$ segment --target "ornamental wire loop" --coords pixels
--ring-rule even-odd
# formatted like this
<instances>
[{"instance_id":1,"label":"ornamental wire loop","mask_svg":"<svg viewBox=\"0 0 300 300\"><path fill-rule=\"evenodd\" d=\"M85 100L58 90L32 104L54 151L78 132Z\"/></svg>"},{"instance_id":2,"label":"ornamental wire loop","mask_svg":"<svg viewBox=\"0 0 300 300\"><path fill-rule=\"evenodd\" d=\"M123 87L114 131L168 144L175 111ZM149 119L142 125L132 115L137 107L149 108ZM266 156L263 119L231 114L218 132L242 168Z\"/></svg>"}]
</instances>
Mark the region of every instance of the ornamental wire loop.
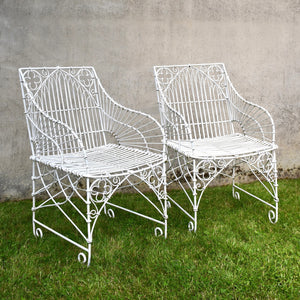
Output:
<instances>
[{"instance_id":1,"label":"ornamental wire loop","mask_svg":"<svg viewBox=\"0 0 300 300\"><path fill-rule=\"evenodd\" d=\"M154 234L167 236L167 211L165 151L161 142L164 138L164 133L160 124L150 115L127 108L114 101L103 88L93 67L43 67L41 68L20 68L19 72L26 119L32 153L31 158L33 164L32 187L33 206L32 211L33 232L36 237L43 237L43 228L79 247L78 261L90 265L93 236L96 222L100 216L116 217L113 208L121 209L157 223ZM138 210L130 209L114 201L113 195L117 190L131 187L137 192L137 196L144 200L152 207L153 215L146 215ZM57 227L55 220L59 213L63 215L75 233L67 234ZM45 209L53 211L53 222L42 219ZM154 193L155 197L150 199L143 191L143 184L148 186Z\"/></svg>"},{"instance_id":2,"label":"ornamental wire loop","mask_svg":"<svg viewBox=\"0 0 300 300\"><path fill-rule=\"evenodd\" d=\"M240 199L239 191L242 191L269 206L270 210L268 216L271 223L276 223L278 219L278 203L276 157L275 130L274 123L269 113L263 108L242 98L237 92L233 86L226 71L224 64L220 63L212 64L154 66L154 73L161 121L166 137L164 141L167 150L168 162L167 170L168 186L174 182L180 185L186 196L192 208L192 212L188 211L180 199L172 199L168 194L168 200L182 210L190 219L188 226L189 231L197 231L197 213L201 198L207 186L219 175L232 178L233 183L232 188L234 198ZM262 199L258 196L254 195L238 186L235 181L237 166L247 165L249 169L268 192L269 199Z\"/></svg>"}]
</instances>

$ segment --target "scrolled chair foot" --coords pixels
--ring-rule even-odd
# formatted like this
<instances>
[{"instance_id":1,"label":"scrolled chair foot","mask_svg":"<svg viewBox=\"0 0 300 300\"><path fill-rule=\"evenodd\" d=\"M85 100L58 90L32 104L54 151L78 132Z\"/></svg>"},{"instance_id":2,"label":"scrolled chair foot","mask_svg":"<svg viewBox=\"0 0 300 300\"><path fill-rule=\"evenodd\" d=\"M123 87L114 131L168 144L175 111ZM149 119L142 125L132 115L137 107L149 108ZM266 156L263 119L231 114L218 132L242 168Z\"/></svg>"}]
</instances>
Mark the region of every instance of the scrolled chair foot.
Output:
<instances>
[{"instance_id":1,"label":"scrolled chair foot","mask_svg":"<svg viewBox=\"0 0 300 300\"><path fill-rule=\"evenodd\" d=\"M156 227L154 230L155 236L158 236L156 237L161 236L163 235L163 231L160 227Z\"/></svg>"},{"instance_id":2,"label":"scrolled chair foot","mask_svg":"<svg viewBox=\"0 0 300 300\"><path fill-rule=\"evenodd\" d=\"M87 261L87 257L85 253L81 252L78 254L78 261L83 264L85 264Z\"/></svg>"},{"instance_id":3,"label":"scrolled chair foot","mask_svg":"<svg viewBox=\"0 0 300 300\"><path fill-rule=\"evenodd\" d=\"M273 210L269 210L268 215L269 221L273 224L275 224L278 220L278 214Z\"/></svg>"},{"instance_id":4,"label":"scrolled chair foot","mask_svg":"<svg viewBox=\"0 0 300 300\"><path fill-rule=\"evenodd\" d=\"M42 228L36 228L34 233L35 237L39 238L43 238L43 233L41 229Z\"/></svg>"},{"instance_id":5,"label":"scrolled chair foot","mask_svg":"<svg viewBox=\"0 0 300 300\"><path fill-rule=\"evenodd\" d=\"M195 226L193 221L190 221L188 224L188 230L190 231L194 231L195 230Z\"/></svg>"},{"instance_id":6,"label":"scrolled chair foot","mask_svg":"<svg viewBox=\"0 0 300 300\"><path fill-rule=\"evenodd\" d=\"M110 218L115 218L115 214L113 210L114 209L109 208L106 212L107 216Z\"/></svg>"},{"instance_id":7,"label":"scrolled chair foot","mask_svg":"<svg viewBox=\"0 0 300 300\"><path fill-rule=\"evenodd\" d=\"M236 192L233 188L233 196L236 200L240 200L240 194L237 190Z\"/></svg>"}]
</instances>

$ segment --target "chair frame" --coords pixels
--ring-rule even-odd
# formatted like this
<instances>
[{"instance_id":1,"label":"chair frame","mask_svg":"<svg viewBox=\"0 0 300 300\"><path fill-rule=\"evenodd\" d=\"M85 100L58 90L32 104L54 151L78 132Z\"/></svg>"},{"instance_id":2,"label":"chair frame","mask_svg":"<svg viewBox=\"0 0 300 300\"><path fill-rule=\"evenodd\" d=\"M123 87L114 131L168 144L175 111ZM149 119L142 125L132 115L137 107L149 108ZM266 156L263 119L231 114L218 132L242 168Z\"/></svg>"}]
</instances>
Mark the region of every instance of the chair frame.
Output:
<instances>
[{"instance_id":1,"label":"chair frame","mask_svg":"<svg viewBox=\"0 0 300 300\"><path fill-rule=\"evenodd\" d=\"M100 215L115 218L114 208L121 209L159 224L154 230L155 235L167 235L166 158L165 149L161 145L164 135L161 125L150 115L124 107L113 100L104 89L93 67L82 67L59 67L19 68L19 73L27 125L32 154L30 158L32 162L32 214L33 234L37 237L43 237L42 228L48 230L81 249L77 259L89 266L91 260L93 236L96 222ZM131 188L152 207L152 214L142 213L116 203L112 197L116 191L124 188ZM46 209L53 209L61 213L73 228L75 233L63 232L54 226L55 220L46 223L39 213ZM147 186L155 195L156 201L145 194L145 188L141 183ZM76 219L74 215L79 216L80 220Z\"/></svg>"},{"instance_id":2,"label":"chair frame","mask_svg":"<svg viewBox=\"0 0 300 300\"><path fill-rule=\"evenodd\" d=\"M202 196L207 186L219 175L232 179L232 193L234 198L240 199L240 190L270 207L268 216L271 223L276 223L278 219L278 192L276 159L275 128L273 120L268 111L259 105L250 102L241 97L232 85L223 63L214 63L212 64L199 64L154 66L154 74L158 101L162 125L166 134L165 144L167 148L168 164L167 170L168 186L174 182L180 185L192 207L193 213L188 210L180 200L172 199L168 194L168 200L182 210L190 219L188 226L189 231L197 231L197 214ZM244 164L248 166L249 170L268 192L274 202L263 199L240 187L236 182L237 167ZM247 140L253 147L252 152L245 146L244 153L236 147L231 149L228 144L229 153L225 153L221 143L225 145L228 138L242 140L236 144L243 147L242 141ZM220 151L216 151L212 154L197 147L197 143L207 149L217 142L220 147ZM261 147L255 148L256 143ZM187 191L192 190L192 195Z\"/></svg>"}]
</instances>

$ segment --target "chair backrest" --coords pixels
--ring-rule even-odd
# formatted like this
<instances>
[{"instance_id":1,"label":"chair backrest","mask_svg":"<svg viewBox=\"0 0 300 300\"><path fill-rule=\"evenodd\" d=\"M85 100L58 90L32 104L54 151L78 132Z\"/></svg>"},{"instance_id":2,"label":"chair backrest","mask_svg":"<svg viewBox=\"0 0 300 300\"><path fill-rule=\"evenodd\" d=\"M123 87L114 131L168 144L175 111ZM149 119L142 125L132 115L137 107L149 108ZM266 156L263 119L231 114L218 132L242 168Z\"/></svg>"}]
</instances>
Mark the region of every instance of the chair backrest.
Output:
<instances>
[{"instance_id":1,"label":"chair backrest","mask_svg":"<svg viewBox=\"0 0 300 300\"><path fill-rule=\"evenodd\" d=\"M101 122L102 118L101 102L99 99L99 88L97 75L92 67L56 67L54 68L20 68L19 72L30 139L31 141L33 154L48 155L69 153L100 146L106 143ZM60 150L58 154L58 146Z\"/></svg>"},{"instance_id":2,"label":"chair backrest","mask_svg":"<svg viewBox=\"0 0 300 300\"><path fill-rule=\"evenodd\" d=\"M161 66L155 66L154 70L160 105L163 126L166 122L164 113L167 108L175 111L183 118L190 128L191 134L191 138L195 139L210 138L232 134L234 129L232 123L230 102L228 100L228 79L224 64L218 63L214 64L183 65ZM170 126L165 126L168 138L172 137ZM177 138L184 139L188 139L186 134ZM176 122L176 119L170 120L169 118L168 122Z\"/></svg>"}]
</instances>

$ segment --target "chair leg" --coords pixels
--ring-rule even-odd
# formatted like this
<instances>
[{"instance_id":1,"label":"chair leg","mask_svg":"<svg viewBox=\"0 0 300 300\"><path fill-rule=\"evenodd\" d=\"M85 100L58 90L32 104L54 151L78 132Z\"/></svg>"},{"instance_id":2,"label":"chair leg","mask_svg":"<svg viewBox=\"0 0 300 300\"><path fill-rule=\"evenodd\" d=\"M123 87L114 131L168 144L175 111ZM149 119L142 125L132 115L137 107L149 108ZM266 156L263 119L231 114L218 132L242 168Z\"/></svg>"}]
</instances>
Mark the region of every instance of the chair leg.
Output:
<instances>
[{"instance_id":1,"label":"chair leg","mask_svg":"<svg viewBox=\"0 0 300 300\"><path fill-rule=\"evenodd\" d=\"M37 236L36 228L35 223L35 209L36 205L35 190L35 172L36 174L35 167L35 163L33 160L32 169L32 221L33 235L36 236Z\"/></svg>"},{"instance_id":2,"label":"chair leg","mask_svg":"<svg viewBox=\"0 0 300 300\"><path fill-rule=\"evenodd\" d=\"M197 173L196 164L196 160L193 160L193 175L192 179L193 183L193 190L192 188L193 194L193 206L194 218L193 220L189 222L188 227L189 231L193 231L196 232L197 228L197 216L198 208L197 189Z\"/></svg>"},{"instance_id":3,"label":"chair leg","mask_svg":"<svg viewBox=\"0 0 300 300\"><path fill-rule=\"evenodd\" d=\"M188 225L189 231L193 231L196 232L197 228L197 222L199 205L206 188L214 179L219 173L218 169L217 169L216 165L211 162L207 162L203 161L197 162L194 158L193 163L193 172L192 177L193 187L192 185L193 198L192 209L193 207L194 216ZM202 169L200 175L199 168Z\"/></svg>"},{"instance_id":4,"label":"chair leg","mask_svg":"<svg viewBox=\"0 0 300 300\"><path fill-rule=\"evenodd\" d=\"M87 185L86 183L87 191L87 234L88 240L87 238L88 248L88 253L87 266L91 265L90 264L91 258L92 237L91 224L91 213L90 209L91 201L90 196L91 198L90 181L88 177L87 179Z\"/></svg>"},{"instance_id":5,"label":"chair leg","mask_svg":"<svg viewBox=\"0 0 300 300\"><path fill-rule=\"evenodd\" d=\"M257 158L253 163L251 160L248 163L253 174L255 175L254 170L258 171L266 182L268 183L268 185L264 182L256 175L257 178L261 183L266 190L272 197L275 203L270 203L264 200L257 198L261 201L271 207L268 213L268 217L270 222L274 224L278 221L278 206L279 202L278 193L278 189L277 176L278 178L276 156L275 149L273 151L261 154Z\"/></svg>"},{"instance_id":6,"label":"chair leg","mask_svg":"<svg viewBox=\"0 0 300 300\"><path fill-rule=\"evenodd\" d=\"M112 208L117 208L153 221L163 226L163 229L159 227L155 228L154 232L156 236L163 236L167 237L167 221L168 217L167 215L168 201L166 187L165 167L158 166L146 172L142 172L132 175L129 174L121 178L116 178L96 179L90 186L91 193L90 194L90 203L93 208L91 212L92 218L91 232L93 232L96 221L102 211L104 213L110 218L114 218L114 212ZM123 183L127 183L131 187L151 205L155 208L163 220L160 220L148 215L130 209L120 203L120 204L115 203L111 198L114 193ZM150 189L154 192L158 200L158 203L152 200L138 187L141 182L146 183ZM140 181L135 183L134 177Z\"/></svg>"},{"instance_id":7,"label":"chair leg","mask_svg":"<svg viewBox=\"0 0 300 300\"><path fill-rule=\"evenodd\" d=\"M273 185L274 189L274 195L273 200L275 201L275 205L274 210L270 210L268 214L268 215L270 222L274 224L275 223L278 221L278 206L279 202L278 193L278 182L277 184L278 174L277 167L276 154L274 150L272 153L272 158L273 176L273 180L270 177L270 182L273 181Z\"/></svg>"},{"instance_id":8,"label":"chair leg","mask_svg":"<svg viewBox=\"0 0 300 300\"><path fill-rule=\"evenodd\" d=\"M169 169L170 174L169 176L175 178L167 184L177 182L187 198L188 202L192 207L193 213L191 213L178 202L174 199L167 195L167 196L170 201L167 202L167 206L170 207L172 203L176 205L190 220L188 223L188 230L195 232L197 229L197 214L198 208L197 193L198 195L197 186L197 179L196 160L189 160L180 154L178 153L172 158L169 157L168 162ZM189 190L193 192L191 196L188 192Z\"/></svg>"},{"instance_id":9,"label":"chair leg","mask_svg":"<svg viewBox=\"0 0 300 300\"><path fill-rule=\"evenodd\" d=\"M193 187L194 201L193 208L195 221L194 219L195 228L197 228L197 214L199 205L203 195L206 189L212 181L228 167L232 162L232 160L214 160L208 159L206 160L201 160L196 163L194 159L193 166L193 182L194 180Z\"/></svg>"},{"instance_id":10,"label":"chair leg","mask_svg":"<svg viewBox=\"0 0 300 300\"><path fill-rule=\"evenodd\" d=\"M247 191L236 185L233 187L249 195L267 205L271 208L268 213L268 217L271 223L275 224L278 220L278 206L279 202L278 193L277 172L277 168L276 155L274 150L269 152L263 153L243 159L241 160L248 165L251 172L262 185L266 190L268 195L271 196L274 201L272 204L269 200L263 199Z\"/></svg>"},{"instance_id":11,"label":"chair leg","mask_svg":"<svg viewBox=\"0 0 300 300\"><path fill-rule=\"evenodd\" d=\"M87 181L86 198L82 196L77 186L80 178L78 178L74 181L68 174L59 171L43 165L37 162L33 162L32 185L33 190L32 195L33 199L32 212L33 234L37 237L42 238L44 229L55 234L78 247L82 250L78 255L78 260L89 265L91 260L92 238L92 226L91 226L93 219L91 218L92 212L90 207L91 205L91 193L89 180ZM60 212L65 217L84 240L83 243L72 239L59 231L50 225L46 225L43 221L38 218L38 210L53 209ZM83 217L86 222L86 229L80 226L70 214L70 210L80 216ZM75 203L72 198L74 194L86 204L85 208L81 209L80 206ZM48 197L39 199L38 196L44 194Z\"/></svg>"},{"instance_id":12,"label":"chair leg","mask_svg":"<svg viewBox=\"0 0 300 300\"><path fill-rule=\"evenodd\" d=\"M237 162L233 161L232 174L232 194L235 199L240 200L240 195L236 188L235 182L236 172L236 167L235 163Z\"/></svg>"},{"instance_id":13,"label":"chair leg","mask_svg":"<svg viewBox=\"0 0 300 300\"><path fill-rule=\"evenodd\" d=\"M42 238L43 236L43 232L40 226L39 227L39 223L37 227L36 225L38 221L36 219L36 209L37 211L36 202L36 193L37 195L36 186L36 182L41 175L39 174L37 174L37 169L36 171L37 165L38 164L34 161L33 160L32 171L32 223L33 235L37 238Z\"/></svg>"},{"instance_id":14,"label":"chair leg","mask_svg":"<svg viewBox=\"0 0 300 300\"><path fill-rule=\"evenodd\" d=\"M87 257L85 252L80 252L78 255L78 261L82 263L86 263L88 268L88 265L89 267L91 261L92 247L92 234L91 221L92 223L91 214L91 187L89 178L87 178L86 181L86 216L87 232L87 236L86 240L87 244L87 248L85 249L87 253Z\"/></svg>"},{"instance_id":15,"label":"chair leg","mask_svg":"<svg viewBox=\"0 0 300 300\"><path fill-rule=\"evenodd\" d=\"M197 231L197 226L198 208L204 192L206 188L226 167L232 163L232 160L221 160L217 161L208 159L200 160L195 159L187 161L188 160L183 160L182 165L180 160L178 158L178 167L176 166L172 169L172 162L170 162L170 167L174 176L176 181L184 192L188 199L190 204L192 207L193 213L191 214L172 198L168 196L168 197L183 213L187 215L190 219L188 226L189 231ZM191 196L187 191L187 189L193 191ZM178 176L176 170L180 171L181 174ZM184 180L184 183L181 182Z\"/></svg>"},{"instance_id":16,"label":"chair leg","mask_svg":"<svg viewBox=\"0 0 300 300\"><path fill-rule=\"evenodd\" d=\"M166 174L167 164L166 159L161 167L153 168L149 174L149 177L144 177L143 180L154 193L156 196L158 201L161 205L160 211L162 212L163 222L156 220L163 226L163 230L159 227L155 228L154 232L156 236L163 236L167 238L168 215L168 208L170 207L170 203L168 199L167 190L167 178ZM142 196L147 199L147 198L140 190L139 192ZM152 205L156 205L153 202ZM151 201L147 200L151 203Z\"/></svg>"},{"instance_id":17,"label":"chair leg","mask_svg":"<svg viewBox=\"0 0 300 300\"><path fill-rule=\"evenodd\" d=\"M164 207L164 213L165 223L164 227L165 227L164 233L164 237L167 238L167 232L168 212L168 208L170 204L170 203L167 197L167 186L166 169L166 160L163 164L163 170L162 179L163 189Z\"/></svg>"}]
</instances>

